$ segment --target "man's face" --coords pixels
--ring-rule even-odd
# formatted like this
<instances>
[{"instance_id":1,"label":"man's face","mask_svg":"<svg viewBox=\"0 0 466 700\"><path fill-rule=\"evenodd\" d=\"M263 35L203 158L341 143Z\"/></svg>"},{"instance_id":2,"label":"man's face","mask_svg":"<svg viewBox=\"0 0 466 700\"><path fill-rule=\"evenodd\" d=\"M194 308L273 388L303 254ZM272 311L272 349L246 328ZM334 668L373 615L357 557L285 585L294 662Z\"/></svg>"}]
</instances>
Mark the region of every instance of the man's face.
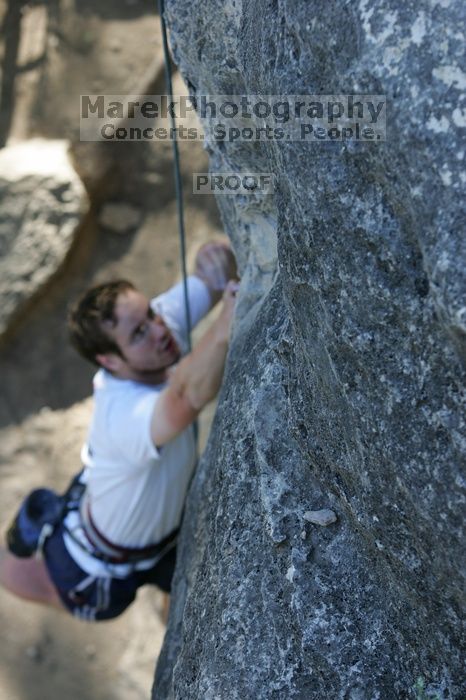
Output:
<instances>
[{"instance_id":1,"label":"man's face","mask_svg":"<svg viewBox=\"0 0 466 700\"><path fill-rule=\"evenodd\" d=\"M121 351L123 357L113 353L109 353L97 357L98 361L116 376L122 378L126 378L147 383L159 383L165 381L166 377L165 370L176 362L180 357L180 350L172 334L160 316L154 314L146 297L138 291L130 289L118 295L115 307L116 325L109 322L104 322L105 331L117 344Z\"/></svg>"}]
</instances>

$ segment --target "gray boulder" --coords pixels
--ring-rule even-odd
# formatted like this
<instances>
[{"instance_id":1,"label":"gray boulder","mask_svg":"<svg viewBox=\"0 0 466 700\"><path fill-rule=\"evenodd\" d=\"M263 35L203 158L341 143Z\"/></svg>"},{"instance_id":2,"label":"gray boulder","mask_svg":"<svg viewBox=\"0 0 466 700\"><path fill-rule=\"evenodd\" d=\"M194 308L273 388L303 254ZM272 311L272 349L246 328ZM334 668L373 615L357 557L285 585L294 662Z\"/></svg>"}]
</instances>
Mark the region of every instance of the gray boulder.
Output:
<instances>
[{"instance_id":1,"label":"gray boulder","mask_svg":"<svg viewBox=\"0 0 466 700\"><path fill-rule=\"evenodd\" d=\"M83 185L70 164L67 153L68 145L66 141L33 140L6 147L0 151L0 335L5 332L11 323L26 305L46 284L62 265L75 237L81 219L88 207L88 200Z\"/></svg>"},{"instance_id":2,"label":"gray boulder","mask_svg":"<svg viewBox=\"0 0 466 700\"><path fill-rule=\"evenodd\" d=\"M292 700L393 700L401 698L465 698L462 622L464 611L464 507L466 318L465 155L466 71L464 48L465 3L455 0L404 3L399 0L362 0L358 3L278 0L206 2L167 1L167 15L174 55L193 95L385 95L388 102L386 141L206 141L213 172L273 172L278 178L274 196L218 196L218 205L239 261L243 284L223 387L208 446L191 485L184 519L167 636L157 667L153 695L157 700ZM316 511L332 511L324 526L314 523Z\"/></svg>"}]
</instances>

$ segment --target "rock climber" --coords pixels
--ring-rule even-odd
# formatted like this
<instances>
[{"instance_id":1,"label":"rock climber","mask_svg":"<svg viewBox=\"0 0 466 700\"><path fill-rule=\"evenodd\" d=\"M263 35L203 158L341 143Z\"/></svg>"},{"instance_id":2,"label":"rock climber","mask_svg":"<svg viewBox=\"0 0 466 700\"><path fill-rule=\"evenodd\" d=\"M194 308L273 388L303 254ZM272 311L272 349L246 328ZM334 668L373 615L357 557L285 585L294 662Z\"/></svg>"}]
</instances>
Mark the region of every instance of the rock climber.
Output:
<instances>
[{"instance_id":1,"label":"rock climber","mask_svg":"<svg viewBox=\"0 0 466 700\"><path fill-rule=\"evenodd\" d=\"M69 318L70 341L84 357L99 367L94 379L94 408L87 439L82 451L83 469L73 480L66 494L60 497L46 489L36 490L24 501L7 534L8 549L0 549L0 584L21 598L52 606L87 620L106 620L121 614L135 598L139 587L150 583L169 593L176 559L176 543L187 489L195 466L195 443L192 426L203 407L215 397L221 383L238 286L234 256L227 243L209 242L197 252L194 274L186 279L192 327L223 297L221 312L191 352L187 354L187 326L182 282L150 301L127 280L114 281L88 289L71 310Z\"/></svg>"}]
</instances>

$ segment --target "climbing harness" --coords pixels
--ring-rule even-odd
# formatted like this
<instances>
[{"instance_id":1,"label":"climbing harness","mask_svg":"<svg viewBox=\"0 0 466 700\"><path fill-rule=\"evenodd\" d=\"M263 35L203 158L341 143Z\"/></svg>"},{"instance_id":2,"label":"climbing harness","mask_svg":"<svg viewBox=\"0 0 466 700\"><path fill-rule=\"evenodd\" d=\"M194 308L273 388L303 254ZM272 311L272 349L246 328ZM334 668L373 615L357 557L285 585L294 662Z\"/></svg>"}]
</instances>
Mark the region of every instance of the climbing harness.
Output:
<instances>
[{"instance_id":1,"label":"climbing harness","mask_svg":"<svg viewBox=\"0 0 466 700\"><path fill-rule=\"evenodd\" d=\"M135 563L155 558L155 563L165 556L177 543L178 527L157 544L139 548L128 548L111 543L97 528L91 516L88 500L86 496L86 483L81 480L83 472L80 472L72 481L65 493L61 495L50 489L43 488L35 489L25 498L7 532L7 543L9 551L21 558L39 556L47 539L62 521L64 530L79 547L95 558L110 564ZM80 537L74 528L67 527L66 516L72 511L79 511L79 529L85 537Z\"/></svg>"},{"instance_id":2,"label":"climbing harness","mask_svg":"<svg viewBox=\"0 0 466 700\"><path fill-rule=\"evenodd\" d=\"M139 548L134 548L124 547L111 542L99 531L92 518L89 502L86 494L84 494L79 507L82 528L85 536L92 549L91 554L95 557L111 564L131 563L152 559L155 557L158 562L167 552L177 544L178 527L158 543ZM72 530L67 529L68 534L73 538L75 542L87 551L90 550L74 534Z\"/></svg>"}]
</instances>

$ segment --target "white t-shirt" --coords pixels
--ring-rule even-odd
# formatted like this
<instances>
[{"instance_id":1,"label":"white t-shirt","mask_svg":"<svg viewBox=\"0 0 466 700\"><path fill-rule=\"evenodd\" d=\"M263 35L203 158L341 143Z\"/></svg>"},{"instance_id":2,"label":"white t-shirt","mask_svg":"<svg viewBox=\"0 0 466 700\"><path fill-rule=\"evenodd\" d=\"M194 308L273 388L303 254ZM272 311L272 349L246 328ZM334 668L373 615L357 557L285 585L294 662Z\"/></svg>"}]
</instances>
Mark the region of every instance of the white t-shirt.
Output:
<instances>
[{"instance_id":1,"label":"white t-shirt","mask_svg":"<svg viewBox=\"0 0 466 700\"><path fill-rule=\"evenodd\" d=\"M179 525L187 489L195 464L195 447L192 425L186 429L171 441L157 450L151 439L150 428L155 402L166 384L152 386L129 380L120 380L101 368L94 377L94 410L86 444L83 449L83 462L87 469L87 490L93 520L98 530L109 540L121 546L143 547L160 541ZM183 288L181 283L151 301L151 306L164 318L184 353L187 349L187 340ZM188 288L192 327L209 311L210 295L206 286L198 277L188 277ZM80 567L92 574L101 576L103 567L108 574L109 566L91 557L66 534L65 545ZM80 537L78 513L70 513L66 524ZM128 565L110 567L115 575L123 575Z\"/></svg>"}]
</instances>

